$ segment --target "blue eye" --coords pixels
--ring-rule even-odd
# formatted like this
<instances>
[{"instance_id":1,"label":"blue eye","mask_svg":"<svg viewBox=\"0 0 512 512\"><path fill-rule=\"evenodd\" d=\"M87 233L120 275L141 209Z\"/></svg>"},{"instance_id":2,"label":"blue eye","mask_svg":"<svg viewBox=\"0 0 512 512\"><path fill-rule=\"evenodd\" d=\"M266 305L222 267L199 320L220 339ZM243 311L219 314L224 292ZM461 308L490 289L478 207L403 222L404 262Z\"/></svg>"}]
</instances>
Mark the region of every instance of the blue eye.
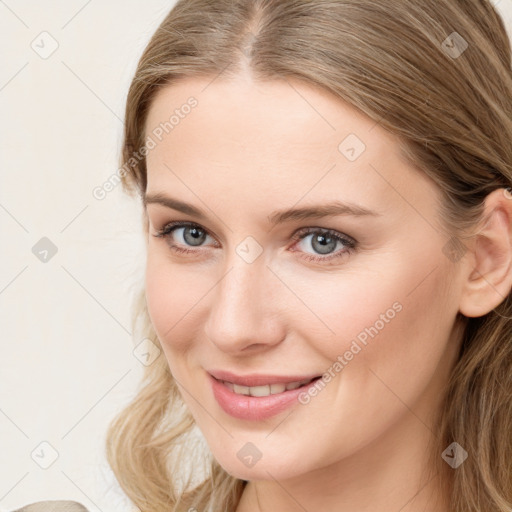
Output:
<instances>
[{"instance_id":1,"label":"blue eye","mask_svg":"<svg viewBox=\"0 0 512 512\"><path fill-rule=\"evenodd\" d=\"M302 250L293 249L292 252L296 252L301 253L301 256L307 260L323 263L346 256L354 251L357 247L357 242L351 237L330 229L318 228L305 228L293 234L292 239L297 241L297 245L303 244ZM197 224L185 221L176 221L167 224L153 236L166 239L170 248L177 253L198 253L198 249L193 249L193 247L202 247L205 240L209 237L213 239L204 228ZM180 231L183 242L175 243L175 233ZM312 248L316 253L303 252L308 248ZM303 242L310 236L312 237L308 243ZM336 248L341 246L336 252Z\"/></svg>"},{"instance_id":2,"label":"blue eye","mask_svg":"<svg viewBox=\"0 0 512 512\"><path fill-rule=\"evenodd\" d=\"M322 262L340 258L350 253L356 249L358 243L352 238L333 230L321 228L306 228L293 235L293 239L298 239L298 245L311 236L312 236L309 242L304 245L311 248L315 251L317 255L305 252L302 257L311 261L315 261ZM342 248L335 252L331 252L341 245Z\"/></svg>"},{"instance_id":3,"label":"blue eye","mask_svg":"<svg viewBox=\"0 0 512 512\"><path fill-rule=\"evenodd\" d=\"M186 244L189 244L193 247L200 247L202 242L209 236L206 231L198 225L190 222L173 222L168 224L158 231L154 236L164 238L168 240L174 238L174 234L177 230L182 229L182 237ZM196 251L180 247L180 246L173 243L169 243L170 249L183 253L191 253Z\"/></svg>"}]
</instances>

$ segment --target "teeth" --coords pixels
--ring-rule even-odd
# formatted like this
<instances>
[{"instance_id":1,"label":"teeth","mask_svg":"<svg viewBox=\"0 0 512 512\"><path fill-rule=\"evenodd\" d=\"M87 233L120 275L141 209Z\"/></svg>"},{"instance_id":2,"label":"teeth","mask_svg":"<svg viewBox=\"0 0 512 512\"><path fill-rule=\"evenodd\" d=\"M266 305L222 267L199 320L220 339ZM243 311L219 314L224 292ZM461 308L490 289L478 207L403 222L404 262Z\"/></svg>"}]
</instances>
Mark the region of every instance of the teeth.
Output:
<instances>
[{"instance_id":1,"label":"teeth","mask_svg":"<svg viewBox=\"0 0 512 512\"><path fill-rule=\"evenodd\" d=\"M269 385L265 385L261 386L257 386L251 387L249 389L251 397L252 396L258 397L262 397L267 396L271 394L271 389Z\"/></svg>"},{"instance_id":2,"label":"teeth","mask_svg":"<svg viewBox=\"0 0 512 512\"><path fill-rule=\"evenodd\" d=\"M263 397L284 392L286 390L291 390L296 389L312 381L312 378L307 380L299 381L286 384L282 383L278 383L269 385L255 386L250 387L235 384L225 381L222 382L225 385L236 394L240 394L248 396L259 397Z\"/></svg>"},{"instance_id":3,"label":"teeth","mask_svg":"<svg viewBox=\"0 0 512 512\"><path fill-rule=\"evenodd\" d=\"M250 388L246 386L236 385L238 384L233 384L233 391L238 394L249 395L250 395Z\"/></svg>"},{"instance_id":4,"label":"teeth","mask_svg":"<svg viewBox=\"0 0 512 512\"><path fill-rule=\"evenodd\" d=\"M286 387L287 386L283 383L279 383L281 384L271 384L270 387L270 392L271 394L275 394L280 393L285 391Z\"/></svg>"}]
</instances>

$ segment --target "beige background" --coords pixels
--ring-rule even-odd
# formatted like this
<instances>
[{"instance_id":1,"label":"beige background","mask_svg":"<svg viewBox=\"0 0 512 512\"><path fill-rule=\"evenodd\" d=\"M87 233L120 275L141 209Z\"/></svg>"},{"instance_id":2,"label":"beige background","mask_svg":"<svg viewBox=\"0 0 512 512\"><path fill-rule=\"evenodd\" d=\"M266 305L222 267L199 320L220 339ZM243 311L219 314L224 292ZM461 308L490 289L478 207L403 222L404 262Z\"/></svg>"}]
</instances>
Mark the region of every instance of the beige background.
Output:
<instances>
[{"instance_id":1,"label":"beige background","mask_svg":"<svg viewBox=\"0 0 512 512\"><path fill-rule=\"evenodd\" d=\"M2 236L0 276L0 319L2 330L0 369L0 511L9 511L31 502L46 499L70 499L82 502L91 511L127 511L129 505L115 484L102 453L106 423L133 396L143 366L131 351L130 301L134 289L142 279L145 260L140 224L139 203L124 196L118 185L100 201L92 193L117 171L125 95L139 55L154 30L174 3L170 1L84 0L39 2L26 0L0 0L0 30L4 47L0 69L0 228ZM512 0L495 0L499 10L512 30ZM53 255L43 240L45 236L58 251Z\"/></svg>"}]
</instances>

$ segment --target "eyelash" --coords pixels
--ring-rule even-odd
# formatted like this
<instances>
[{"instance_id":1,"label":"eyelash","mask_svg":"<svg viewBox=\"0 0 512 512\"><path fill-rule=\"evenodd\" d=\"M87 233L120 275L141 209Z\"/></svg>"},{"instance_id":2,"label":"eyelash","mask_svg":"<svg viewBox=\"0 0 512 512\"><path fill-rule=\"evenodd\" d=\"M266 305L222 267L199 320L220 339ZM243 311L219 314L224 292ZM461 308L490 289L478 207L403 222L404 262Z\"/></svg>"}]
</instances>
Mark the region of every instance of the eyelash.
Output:
<instances>
[{"instance_id":1,"label":"eyelash","mask_svg":"<svg viewBox=\"0 0 512 512\"><path fill-rule=\"evenodd\" d=\"M314 256L304 252L302 257L309 261L322 262L330 261L334 259L339 259L344 256L351 254L357 247L357 240L330 229L324 228L305 228L296 232L292 235L292 239L298 242L310 234L315 233L319 233L327 235L344 244L345 248L324 257L318 256ZM196 223L184 221L175 221L167 224L153 235L158 238L169 238L174 230L181 227L194 227L198 228L206 234L211 236L208 231ZM196 253L196 249L185 249L177 245L169 244L169 247L175 252L183 254Z\"/></svg>"}]
</instances>

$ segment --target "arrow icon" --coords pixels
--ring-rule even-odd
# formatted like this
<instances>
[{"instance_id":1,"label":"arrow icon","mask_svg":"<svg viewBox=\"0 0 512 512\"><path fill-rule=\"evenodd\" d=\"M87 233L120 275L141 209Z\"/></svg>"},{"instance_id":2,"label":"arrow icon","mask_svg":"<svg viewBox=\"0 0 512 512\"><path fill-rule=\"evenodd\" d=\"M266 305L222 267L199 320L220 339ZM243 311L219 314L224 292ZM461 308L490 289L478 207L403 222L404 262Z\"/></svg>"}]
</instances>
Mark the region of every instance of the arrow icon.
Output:
<instances>
[{"instance_id":1,"label":"arrow icon","mask_svg":"<svg viewBox=\"0 0 512 512\"><path fill-rule=\"evenodd\" d=\"M354 161L365 151L366 147L363 141L354 133L350 133L338 146L339 152L344 155L346 159L352 162Z\"/></svg>"},{"instance_id":2,"label":"arrow icon","mask_svg":"<svg viewBox=\"0 0 512 512\"><path fill-rule=\"evenodd\" d=\"M47 441L43 441L37 446L32 451L30 455L32 459L37 465L43 469L47 469L58 459L59 455L56 449Z\"/></svg>"},{"instance_id":3,"label":"arrow icon","mask_svg":"<svg viewBox=\"0 0 512 512\"><path fill-rule=\"evenodd\" d=\"M445 449L441 455L444 460L449 465L454 469L458 467L465 461L469 454L457 443L453 442Z\"/></svg>"},{"instance_id":4,"label":"arrow icon","mask_svg":"<svg viewBox=\"0 0 512 512\"><path fill-rule=\"evenodd\" d=\"M243 464L250 468L254 466L262 457L262 453L252 442L248 442L237 452L237 456L239 460L243 462Z\"/></svg>"},{"instance_id":5,"label":"arrow icon","mask_svg":"<svg viewBox=\"0 0 512 512\"><path fill-rule=\"evenodd\" d=\"M442 48L445 53L450 57L454 59L458 58L468 47L468 43L460 34L456 32L452 32L442 43Z\"/></svg>"}]
</instances>

